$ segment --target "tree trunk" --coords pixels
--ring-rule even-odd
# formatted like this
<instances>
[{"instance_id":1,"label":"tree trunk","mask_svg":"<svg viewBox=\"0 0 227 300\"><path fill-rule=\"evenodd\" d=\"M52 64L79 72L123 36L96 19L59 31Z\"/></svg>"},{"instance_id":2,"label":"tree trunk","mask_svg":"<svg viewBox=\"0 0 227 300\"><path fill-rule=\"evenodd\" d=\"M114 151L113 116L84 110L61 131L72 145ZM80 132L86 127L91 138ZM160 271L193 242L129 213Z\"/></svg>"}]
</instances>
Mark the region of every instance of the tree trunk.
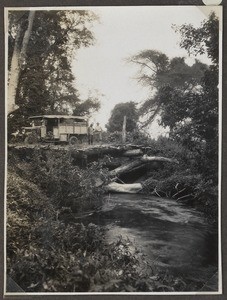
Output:
<instances>
[{"instance_id":1,"label":"tree trunk","mask_svg":"<svg viewBox=\"0 0 227 300\"><path fill-rule=\"evenodd\" d=\"M31 11L29 12L28 21L28 26L23 39L21 52L20 63L23 64L25 60L27 48L29 40L32 30L33 23L35 15L35 11Z\"/></svg>"},{"instance_id":2,"label":"tree trunk","mask_svg":"<svg viewBox=\"0 0 227 300\"><path fill-rule=\"evenodd\" d=\"M142 189L142 185L140 183L126 184L121 184L114 182L107 185L106 188L108 192L125 193L129 193L134 194L139 193Z\"/></svg>"},{"instance_id":3,"label":"tree trunk","mask_svg":"<svg viewBox=\"0 0 227 300\"><path fill-rule=\"evenodd\" d=\"M135 156L143 155L143 151L140 149L135 149L131 150L128 150L122 155L130 157Z\"/></svg>"},{"instance_id":4,"label":"tree trunk","mask_svg":"<svg viewBox=\"0 0 227 300\"><path fill-rule=\"evenodd\" d=\"M154 161L169 162L179 164L179 162L175 159L171 159L163 157L151 156L143 155L143 157L141 159L142 162L150 162Z\"/></svg>"},{"instance_id":5,"label":"tree trunk","mask_svg":"<svg viewBox=\"0 0 227 300\"><path fill-rule=\"evenodd\" d=\"M17 88L19 76L19 72L20 66L19 67L20 53L20 47L19 43L20 37L22 31L20 26L19 26L15 41L14 49L12 57L11 64L10 77L8 87L8 106L7 104L8 110L8 114L15 110L18 107L15 107L15 101Z\"/></svg>"},{"instance_id":6,"label":"tree trunk","mask_svg":"<svg viewBox=\"0 0 227 300\"><path fill-rule=\"evenodd\" d=\"M122 174L126 173L139 166L143 167L146 163L154 162L156 161L161 162L165 162L178 163L178 161L174 159L171 159L163 157L153 157L145 155L141 158L136 159L138 160L134 160L134 161L123 165L111 171L110 174L112 176L118 176Z\"/></svg>"},{"instance_id":7,"label":"tree trunk","mask_svg":"<svg viewBox=\"0 0 227 300\"><path fill-rule=\"evenodd\" d=\"M15 42L11 65L10 76L8 88L8 95L7 99L8 103L7 108L8 106L8 114L12 112L16 109L18 108L15 103L16 99L17 87L18 87L19 77L22 64L25 62L25 58L28 44L32 29L35 13L35 11L31 11L29 12L28 21L28 26L23 38L21 50L20 51L20 47L19 42L22 30L20 26L19 26Z\"/></svg>"},{"instance_id":8,"label":"tree trunk","mask_svg":"<svg viewBox=\"0 0 227 300\"><path fill-rule=\"evenodd\" d=\"M143 164L145 164L140 160L142 159L138 159L134 161L123 165L109 172L110 176L118 176L124 173L126 173L133 169L134 168L139 166Z\"/></svg>"},{"instance_id":9,"label":"tree trunk","mask_svg":"<svg viewBox=\"0 0 227 300\"><path fill-rule=\"evenodd\" d=\"M125 143L126 141L126 125L127 119L126 121L126 116L124 116L123 124L122 133L122 143Z\"/></svg>"}]
</instances>

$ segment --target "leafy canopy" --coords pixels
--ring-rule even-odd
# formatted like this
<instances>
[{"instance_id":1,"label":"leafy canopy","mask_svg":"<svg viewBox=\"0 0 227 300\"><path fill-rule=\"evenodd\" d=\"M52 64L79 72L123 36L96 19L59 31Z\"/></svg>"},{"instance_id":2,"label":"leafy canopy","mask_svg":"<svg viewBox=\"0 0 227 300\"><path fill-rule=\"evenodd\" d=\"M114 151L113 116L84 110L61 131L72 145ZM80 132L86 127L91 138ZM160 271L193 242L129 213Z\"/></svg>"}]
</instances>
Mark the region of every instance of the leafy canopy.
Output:
<instances>
[{"instance_id":1,"label":"leafy canopy","mask_svg":"<svg viewBox=\"0 0 227 300\"><path fill-rule=\"evenodd\" d=\"M190 24L185 24L179 27L175 25L173 27L176 32L180 34L182 38L180 43L180 47L186 49L189 54L195 55L202 54L206 54L211 60L213 64L218 64L219 48L219 20L213 11L210 15L208 20L203 21L200 27L196 28Z\"/></svg>"},{"instance_id":2,"label":"leafy canopy","mask_svg":"<svg viewBox=\"0 0 227 300\"><path fill-rule=\"evenodd\" d=\"M200 93L201 81L207 66L196 60L192 66L186 65L184 58L177 57L170 59L164 54L160 52L152 50L145 50L134 56L129 61L135 63L140 67L137 76L138 82L145 86L149 87L149 96L142 104L139 110L140 115L147 116L145 126L152 122L157 114L161 114L161 121L162 125L172 128L174 127L176 123L187 118L188 116L185 107L186 103L184 101L189 93L194 92Z\"/></svg>"},{"instance_id":3,"label":"leafy canopy","mask_svg":"<svg viewBox=\"0 0 227 300\"><path fill-rule=\"evenodd\" d=\"M91 28L92 23L99 19L92 11L78 10L67 11L63 10L57 11L36 11L31 35L29 40L26 57L24 61L20 75L16 99L16 103L20 108L9 117L9 130L14 130L19 126L25 125L28 117L32 115L46 113L66 113L76 109L83 114L82 108L80 105L84 106L75 87L76 78L72 72L71 63L76 54L77 50L82 47L88 47L94 43L94 37ZM11 11L9 17L9 69L16 36L19 34L21 42L27 26L28 11ZM97 98L94 105L92 97L86 104L86 111L89 111L89 105L94 109L98 109Z\"/></svg>"},{"instance_id":4,"label":"leafy canopy","mask_svg":"<svg viewBox=\"0 0 227 300\"><path fill-rule=\"evenodd\" d=\"M145 50L131 57L129 61L138 65L138 71L137 78L138 82L145 86L149 87L150 92L148 97L142 104L139 111L141 115L147 115L147 120L144 125L147 125L153 121L156 115L160 115L161 119L160 123L164 126L169 126L172 134L182 126L191 127L192 132L196 138L207 140L214 136L213 129L217 123L218 77L218 46L219 26L218 19L213 12L207 20L203 22L199 28L195 28L191 25L185 24L179 27L174 26L176 32L181 33L181 39L180 46L185 49L191 54L197 55L206 53L213 63L208 66L196 60L192 66L187 65L183 57L177 57L170 59L164 54L155 50Z\"/></svg>"},{"instance_id":5,"label":"leafy canopy","mask_svg":"<svg viewBox=\"0 0 227 300\"><path fill-rule=\"evenodd\" d=\"M174 133L176 137L182 136L185 142L189 145L194 147L200 153L200 157L198 164L207 178L210 178L211 182L217 184L218 172L218 137L219 133L218 128L218 106L219 88L218 90L219 78L218 74L219 66L219 20L213 11L207 20L204 21L198 29L190 25L183 25L176 29L181 35L181 47L185 48L189 53L193 53L194 55L205 54L210 58L211 64L205 72L201 84L201 91L199 95L193 94L192 97L193 103L191 115L192 115L191 120L186 126L179 126L176 128ZM195 135L200 143L195 143ZM187 135L183 133L187 131Z\"/></svg>"},{"instance_id":6,"label":"leafy canopy","mask_svg":"<svg viewBox=\"0 0 227 300\"><path fill-rule=\"evenodd\" d=\"M121 131L122 129L124 117L125 115L127 119L126 124L126 131L130 132L136 129L137 129L137 125L138 119L139 118L136 106L136 103L132 102L127 102L125 103L120 103L116 105L115 106L111 113L108 123L106 127L109 132Z\"/></svg>"}]
</instances>

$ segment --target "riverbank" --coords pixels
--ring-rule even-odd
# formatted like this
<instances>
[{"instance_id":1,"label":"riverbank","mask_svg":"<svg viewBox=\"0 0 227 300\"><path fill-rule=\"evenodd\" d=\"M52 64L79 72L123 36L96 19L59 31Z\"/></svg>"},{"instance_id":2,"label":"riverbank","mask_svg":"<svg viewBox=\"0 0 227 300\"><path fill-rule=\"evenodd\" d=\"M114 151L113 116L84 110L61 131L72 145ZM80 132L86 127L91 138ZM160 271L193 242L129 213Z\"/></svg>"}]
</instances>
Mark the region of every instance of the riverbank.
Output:
<instances>
[{"instance_id":1,"label":"riverbank","mask_svg":"<svg viewBox=\"0 0 227 300\"><path fill-rule=\"evenodd\" d=\"M114 242L108 243L106 239L106 227L90 223L85 225L81 222L65 222L64 220L69 213L69 209L57 207L40 189L37 185L21 177L13 170L9 170L8 177L7 216L7 275L12 279L26 292L131 292L174 291L179 289L179 285L163 280L163 275L154 270L146 261L145 257L134 245L129 239L119 238Z\"/></svg>"},{"instance_id":2,"label":"riverbank","mask_svg":"<svg viewBox=\"0 0 227 300\"><path fill-rule=\"evenodd\" d=\"M113 292L192 291L200 289L202 284L196 286L175 275L167 273L148 262L145 254L136 246L135 241L120 237L116 240L111 242L106 240L109 229L106 225L87 223L73 216L89 215L90 211L98 211L108 200L103 198L105 190L97 182L100 178L104 184L109 181L107 165L112 163L110 157L105 157L101 159L80 167L72 162L72 158L69 153L64 153L47 151L45 154L36 149L33 154L20 157L9 152L8 167L7 222L7 262L8 274L24 291L33 292L54 292L58 291L77 292L96 292ZM157 178L166 178L164 182L168 182L172 166L158 170L146 170L149 174L153 173ZM171 181L170 187L177 182ZM151 188L148 193L152 192Z\"/></svg>"}]
</instances>

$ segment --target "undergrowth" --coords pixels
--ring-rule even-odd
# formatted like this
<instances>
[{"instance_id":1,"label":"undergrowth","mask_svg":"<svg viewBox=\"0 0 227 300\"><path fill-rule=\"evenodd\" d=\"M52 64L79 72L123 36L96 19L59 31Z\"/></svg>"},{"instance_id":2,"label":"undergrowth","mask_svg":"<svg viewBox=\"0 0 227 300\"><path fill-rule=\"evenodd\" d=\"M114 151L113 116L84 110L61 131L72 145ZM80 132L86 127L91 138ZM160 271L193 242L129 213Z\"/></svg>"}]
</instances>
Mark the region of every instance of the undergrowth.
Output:
<instances>
[{"instance_id":1,"label":"undergrowth","mask_svg":"<svg viewBox=\"0 0 227 300\"><path fill-rule=\"evenodd\" d=\"M178 164L173 164L165 163L165 165L161 166L157 169L151 169L148 173L148 179L143 182L144 192L154 194L158 196L172 198L191 205L204 212L209 221L213 223L217 222L218 208L218 189L217 180L218 176L217 171L213 166L209 168L214 170L212 174L211 169L208 173L207 170L209 163L206 158L200 155L196 151L190 150L179 143L168 138L160 137L157 141L153 140L150 140L150 149L147 154L153 156L162 156L178 160Z\"/></svg>"},{"instance_id":2,"label":"undergrowth","mask_svg":"<svg viewBox=\"0 0 227 300\"><path fill-rule=\"evenodd\" d=\"M61 220L60 216L64 212L64 208L58 209L40 189L36 184L21 177L13 171L9 171L8 176L7 211L7 273L25 292L105 292L124 291L128 292L143 291L173 291L175 286L173 281L172 286L164 284L161 277L154 273L153 269L149 266L141 252L134 248L130 241L119 238L116 242L109 244L105 241L105 228L90 223L86 227L81 223L73 223L67 224Z\"/></svg>"},{"instance_id":3,"label":"undergrowth","mask_svg":"<svg viewBox=\"0 0 227 300\"><path fill-rule=\"evenodd\" d=\"M58 207L70 207L73 212L80 212L94 209L102 204L102 198L103 190L96 185L97 178L104 179L103 171L100 170L99 166L95 163L90 164L89 168L82 169L72 164L70 153L66 153L50 151L44 153L39 149L34 149L32 157L27 157L23 160L19 159L17 156L13 155L9 157L9 168L13 169L23 178L35 183L52 202Z\"/></svg>"}]
</instances>

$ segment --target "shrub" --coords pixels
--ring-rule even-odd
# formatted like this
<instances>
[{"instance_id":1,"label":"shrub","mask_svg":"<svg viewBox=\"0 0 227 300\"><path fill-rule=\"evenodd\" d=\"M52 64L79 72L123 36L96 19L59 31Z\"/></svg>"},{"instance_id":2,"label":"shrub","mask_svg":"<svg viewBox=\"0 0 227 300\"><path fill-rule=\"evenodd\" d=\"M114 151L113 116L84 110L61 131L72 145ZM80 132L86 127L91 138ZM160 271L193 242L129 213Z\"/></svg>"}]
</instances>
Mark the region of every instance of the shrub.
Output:
<instances>
[{"instance_id":1,"label":"shrub","mask_svg":"<svg viewBox=\"0 0 227 300\"><path fill-rule=\"evenodd\" d=\"M45 193L49 197L60 207L63 206L67 206L71 207L73 211L81 211L93 209L102 203L102 190L96 187L95 185L96 178L99 177L99 171L97 164L90 165L89 169L81 169L77 166L74 166L71 161L70 153L55 152L50 150L44 153L40 150L36 148L28 164L23 163L21 167L25 174L21 175L39 186Z\"/></svg>"}]
</instances>

